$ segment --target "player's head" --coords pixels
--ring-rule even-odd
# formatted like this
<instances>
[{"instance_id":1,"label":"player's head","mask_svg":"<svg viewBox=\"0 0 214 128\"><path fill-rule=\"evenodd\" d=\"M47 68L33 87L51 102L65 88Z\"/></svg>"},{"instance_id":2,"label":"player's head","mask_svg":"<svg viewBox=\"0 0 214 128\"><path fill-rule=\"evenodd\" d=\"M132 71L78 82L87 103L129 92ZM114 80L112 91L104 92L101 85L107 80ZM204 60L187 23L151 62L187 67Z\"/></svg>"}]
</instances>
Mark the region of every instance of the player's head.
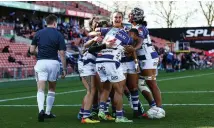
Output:
<instances>
[{"instance_id":1,"label":"player's head","mask_svg":"<svg viewBox=\"0 0 214 128\"><path fill-rule=\"evenodd\" d=\"M94 16L89 22L89 28L90 26L91 30L95 30L95 29L97 26L99 22L100 18L96 16Z\"/></svg>"},{"instance_id":2,"label":"player's head","mask_svg":"<svg viewBox=\"0 0 214 128\"><path fill-rule=\"evenodd\" d=\"M138 38L139 37L139 33L137 29L133 28L129 30L129 36L133 38L134 39Z\"/></svg>"},{"instance_id":3,"label":"player's head","mask_svg":"<svg viewBox=\"0 0 214 128\"><path fill-rule=\"evenodd\" d=\"M51 26L57 28L57 16L56 16L52 14L51 14L47 16L46 19L47 26Z\"/></svg>"},{"instance_id":4,"label":"player's head","mask_svg":"<svg viewBox=\"0 0 214 128\"><path fill-rule=\"evenodd\" d=\"M112 15L112 23L113 27L118 27L116 28L122 27L123 15L123 13L118 11L115 11Z\"/></svg>"},{"instance_id":5,"label":"player's head","mask_svg":"<svg viewBox=\"0 0 214 128\"><path fill-rule=\"evenodd\" d=\"M129 15L129 21L130 23L134 23L134 22L138 24L142 24L142 23L144 20L144 11L142 9L135 7L137 8L132 9Z\"/></svg>"},{"instance_id":6,"label":"player's head","mask_svg":"<svg viewBox=\"0 0 214 128\"><path fill-rule=\"evenodd\" d=\"M101 20L101 22L100 20L97 26L98 27L109 27L109 22L105 20Z\"/></svg>"}]
</instances>

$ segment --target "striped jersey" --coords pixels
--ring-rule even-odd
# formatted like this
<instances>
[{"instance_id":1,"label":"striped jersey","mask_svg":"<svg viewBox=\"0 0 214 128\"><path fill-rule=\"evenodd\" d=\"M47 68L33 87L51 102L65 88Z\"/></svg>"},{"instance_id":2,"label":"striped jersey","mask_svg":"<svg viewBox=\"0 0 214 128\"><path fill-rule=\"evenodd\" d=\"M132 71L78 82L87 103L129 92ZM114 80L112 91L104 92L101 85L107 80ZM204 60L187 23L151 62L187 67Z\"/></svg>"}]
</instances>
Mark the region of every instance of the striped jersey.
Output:
<instances>
[{"instance_id":1,"label":"striped jersey","mask_svg":"<svg viewBox=\"0 0 214 128\"><path fill-rule=\"evenodd\" d=\"M82 58L79 60L83 62L83 65L90 64L88 63L95 64L96 58L96 54L92 54L88 52L88 48L87 48L85 53L82 54ZM89 37L85 40L84 44L85 43L90 40L93 39Z\"/></svg>"},{"instance_id":2,"label":"striped jersey","mask_svg":"<svg viewBox=\"0 0 214 128\"><path fill-rule=\"evenodd\" d=\"M95 60L98 62L103 61L113 61L120 62L122 54L123 54L124 50L123 44L124 45L131 45L133 41L132 39L127 33L124 29L114 28L101 28L101 35L105 36L102 43L109 43L109 42L113 43L113 44L112 48L109 48L101 50L97 55L97 59Z\"/></svg>"},{"instance_id":3,"label":"striped jersey","mask_svg":"<svg viewBox=\"0 0 214 128\"><path fill-rule=\"evenodd\" d=\"M144 39L143 40L143 43L140 49L137 50L138 59L141 60L146 60L155 59L159 57L158 54L155 49L154 46L153 46L150 38L148 28L147 30L146 26L141 25L137 25L132 28L136 28L138 30L140 38Z\"/></svg>"}]
</instances>

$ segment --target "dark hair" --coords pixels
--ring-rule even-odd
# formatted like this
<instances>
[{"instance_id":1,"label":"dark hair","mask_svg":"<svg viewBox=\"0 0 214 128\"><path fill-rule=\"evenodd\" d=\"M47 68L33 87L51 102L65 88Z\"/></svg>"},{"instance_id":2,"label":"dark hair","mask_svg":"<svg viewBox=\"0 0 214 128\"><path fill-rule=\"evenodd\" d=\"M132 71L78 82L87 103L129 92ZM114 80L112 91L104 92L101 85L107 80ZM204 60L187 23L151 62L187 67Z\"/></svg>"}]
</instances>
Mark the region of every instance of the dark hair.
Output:
<instances>
[{"instance_id":1,"label":"dark hair","mask_svg":"<svg viewBox=\"0 0 214 128\"><path fill-rule=\"evenodd\" d=\"M99 20L97 27L103 27L105 24L107 28L108 26L109 28L109 24L108 21L104 20L100 21Z\"/></svg>"},{"instance_id":2,"label":"dark hair","mask_svg":"<svg viewBox=\"0 0 214 128\"><path fill-rule=\"evenodd\" d=\"M51 14L46 17L46 21L47 25L50 25L54 23L55 22L57 22L57 16L56 16L52 14Z\"/></svg>"},{"instance_id":3,"label":"dark hair","mask_svg":"<svg viewBox=\"0 0 214 128\"><path fill-rule=\"evenodd\" d=\"M118 11L115 11L112 13L112 17L114 13L119 13L123 16L121 17L124 18L123 12Z\"/></svg>"},{"instance_id":4,"label":"dark hair","mask_svg":"<svg viewBox=\"0 0 214 128\"><path fill-rule=\"evenodd\" d=\"M92 28L95 27L97 26L91 26L93 25L93 21L96 20L94 19L98 17L95 16L93 17L92 18L89 22L89 26L92 31L96 28Z\"/></svg>"},{"instance_id":5,"label":"dark hair","mask_svg":"<svg viewBox=\"0 0 214 128\"><path fill-rule=\"evenodd\" d=\"M134 21L138 24L142 24L141 25L147 26L147 22L146 21L145 22L143 18L142 20L136 21Z\"/></svg>"},{"instance_id":6,"label":"dark hair","mask_svg":"<svg viewBox=\"0 0 214 128\"><path fill-rule=\"evenodd\" d=\"M129 30L129 32L133 32L136 36L139 36L139 33L137 29L135 28L133 28Z\"/></svg>"},{"instance_id":7,"label":"dark hair","mask_svg":"<svg viewBox=\"0 0 214 128\"><path fill-rule=\"evenodd\" d=\"M147 21L143 21L142 24L142 25L147 26Z\"/></svg>"}]
</instances>

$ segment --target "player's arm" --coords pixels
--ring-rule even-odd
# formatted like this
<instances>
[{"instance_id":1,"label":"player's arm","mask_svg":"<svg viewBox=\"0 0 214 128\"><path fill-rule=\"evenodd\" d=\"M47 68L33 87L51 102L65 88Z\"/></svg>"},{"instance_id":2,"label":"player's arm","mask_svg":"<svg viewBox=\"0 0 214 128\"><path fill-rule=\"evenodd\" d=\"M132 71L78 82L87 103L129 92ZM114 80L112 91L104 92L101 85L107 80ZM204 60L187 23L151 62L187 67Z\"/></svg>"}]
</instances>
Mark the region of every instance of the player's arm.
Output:
<instances>
[{"instance_id":1,"label":"player's arm","mask_svg":"<svg viewBox=\"0 0 214 128\"><path fill-rule=\"evenodd\" d=\"M111 28L96 28L95 31L89 33L88 36L90 37L101 36L105 36L110 29Z\"/></svg>"},{"instance_id":2,"label":"player's arm","mask_svg":"<svg viewBox=\"0 0 214 128\"><path fill-rule=\"evenodd\" d=\"M101 36L101 28L96 28L95 31L93 31L89 33L88 34L89 37Z\"/></svg>"},{"instance_id":3,"label":"player's arm","mask_svg":"<svg viewBox=\"0 0 214 128\"><path fill-rule=\"evenodd\" d=\"M30 51L31 55L37 55L37 51L36 50L37 46L35 45L31 45L30 47Z\"/></svg>"},{"instance_id":4,"label":"player's arm","mask_svg":"<svg viewBox=\"0 0 214 128\"><path fill-rule=\"evenodd\" d=\"M138 41L135 47L135 51L136 50L140 49L143 44L143 40L145 39L139 38L138 37Z\"/></svg>"},{"instance_id":5,"label":"player's arm","mask_svg":"<svg viewBox=\"0 0 214 128\"><path fill-rule=\"evenodd\" d=\"M30 54L33 55L37 55L37 51L36 51L38 40L38 33L36 33L32 41L30 48Z\"/></svg>"},{"instance_id":6,"label":"player's arm","mask_svg":"<svg viewBox=\"0 0 214 128\"><path fill-rule=\"evenodd\" d=\"M93 43L102 41L102 38L98 36L97 36L92 39L87 41L84 45L84 49L90 47Z\"/></svg>"},{"instance_id":7,"label":"player's arm","mask_svg":"<svg viewBox=\"0 0 214 128\"><path fill-rule=\"evenodd\" d=\"M135 64L135 68L136 72L139 72L140 70L138 60L136 50L135 52L134 50L132 55L134 59Z\"/></svg>"},{"instance_id":8,"label":"player's arm","mask_svg":"<svg viewBox=\"0 0 214 128\"><path fill-rule=\"evenodd\" d=\"M133 57L134 59L135 64L135 68L136 72L139 72L139 67L138 60L135 48L133 46L129 45L124 47L125 49L125 55L129 57Z\"/></svg>"},{"instance_id":9,"label":"player's arm","mask_svg":"<svg viewBox=\"0 0 214 128\"><path fill-rule=\"evenodd\" d=\"M66 63L66 59L65 55L66 47L64 38L60 32L59 39L59 53L61 60L63 69L63 73L61 77L61 78L65 78L67 69Z\"/></svg>"},{"instance_id":10,"label":"player's arm","mask_svg":"<svg viewBox=\"0 0 214 128\"><path fill-rule=\"evenodd\" d=\"M106 43L94 45L90 46L88 50L89 53L93 53L101 51L102 49L111 48L112 48L112 47L114 44L114 42L112 42L106 41Z\"/></svg>"},{"instance_id":11,"label":"player's arm","mask_svg":"<svg viewBox=\"0 0 214 128\"><path fill-rule=\"evenodd\" d=\"M102 49L106 49L106 44L99 44L97 45L92 45L88 50L89 53L93 53L101 51Z\"/></svg>"}]
</instances>

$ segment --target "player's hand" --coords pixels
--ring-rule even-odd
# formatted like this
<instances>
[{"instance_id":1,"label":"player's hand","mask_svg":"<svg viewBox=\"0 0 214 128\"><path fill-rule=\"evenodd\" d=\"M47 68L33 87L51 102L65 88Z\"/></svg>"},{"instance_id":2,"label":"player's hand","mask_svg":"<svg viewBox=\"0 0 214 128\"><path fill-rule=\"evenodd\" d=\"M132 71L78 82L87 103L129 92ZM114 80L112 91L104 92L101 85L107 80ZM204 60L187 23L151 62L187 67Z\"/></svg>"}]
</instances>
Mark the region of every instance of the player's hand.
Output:
<instances>
[{"instance_id":1,"label":"player's hand","mask_svg":"<svg viewBox=\"0 0 214 128\"><path fill-rule=\"evenodd\" d=\"M103 40L101 36L97 36L92 39L97 42L101 42Z\"/></svg>"},{"instance_id":2,"label":"player's hand","mask_svg":"<svg viewBox=\"0 0 214 128\"><path fill-rule=\"evenodd\" d=\"M115 44L114 42L110 42L106 41L106 48L111 48L116 45Z\"/></svg>"},{"instance_id":3,"label":"player's hand","mask_svg":"<svg viewBox=\"0 0 214 128\"><path fill-rule=\"evenodd\" d=\"M67 74L66 75L66 70L63 70L61 77L61 79L65 79L65 77Z\"/></svg>"},{"instance_id":4,"label":"player's hand","mask_svg":"<svg viewBox=\"0 0 214 128\"><path fill-rule=\"evenodd\" d=\"M111 40L107 40L105 43L107 48L111 48L115 46L116 46L116 45L115 41L117 40L113 39Z\"/></svg>"}]
</instances>

